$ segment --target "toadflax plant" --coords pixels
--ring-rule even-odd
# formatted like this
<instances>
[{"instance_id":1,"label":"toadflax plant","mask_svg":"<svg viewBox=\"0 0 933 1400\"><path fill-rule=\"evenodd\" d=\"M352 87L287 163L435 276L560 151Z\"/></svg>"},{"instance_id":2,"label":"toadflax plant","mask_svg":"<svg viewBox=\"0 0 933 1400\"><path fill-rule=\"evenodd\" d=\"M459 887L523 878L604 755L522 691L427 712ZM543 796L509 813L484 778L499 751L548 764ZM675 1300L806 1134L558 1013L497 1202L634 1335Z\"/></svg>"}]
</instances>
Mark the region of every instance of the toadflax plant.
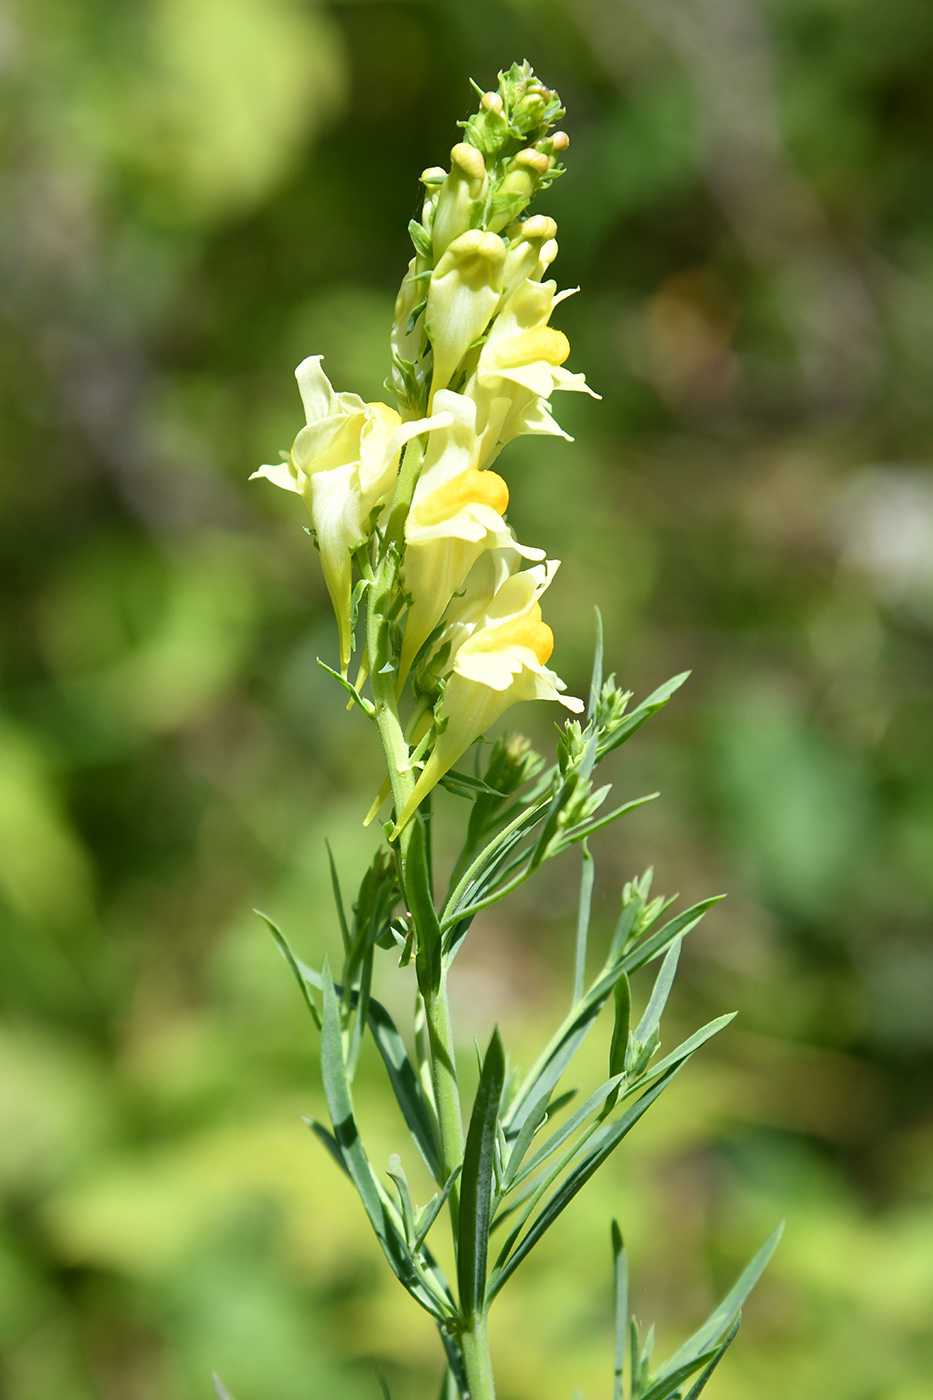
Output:
<instances>
[{"instance_id":1,"label":"toadflax plant","mask_svg":"<svg viewBox=\"0 0 933 1400\"><path fill-rule=\"evenodd\" d=\"M331 866L344 956L340 976L304 965L270 922L319 1033L321 1072L331 1126L310 1125L356 1191L390 1268L414 1301L434 1318L446 1361L441 1400L492 1400L495 1385L486 1329L488 1312L523 1260L697 1050L732 1018L721 1016L659 1059L660 1025L683 939L715 899L668 917L670 901L650 896L651 872L625 885L614 934L594 975L587 945L594 866L587 839L647 799L606 810L610 787L596 785L596 767L663 706L684 679L680 675L629 711L629 695L603 676L600 634L587 703L571 696L548 665L554 643L540 604L558 566L539 549L519 543L506 520L509 488L494 466L507 443L527 433L566 436L551 413L557 392L591 393L582 375L564 369L570 344L549 319L563 297L547 274L558 253L555 221L526 209L561 172L563 108L525 63L499 75L497 92L484 92L445 168L425 170L423 216L409 225L414 252L396 301L388 382L398 407L334 391L315 355L296 369L307 422L283 461L255 473L304 500L337 622L340 668L328 669L380 737L386 774L366 821L385 811L384 841L347 912ZM487 1047L472 1105L462 1103L447 980L475 916L506 898L543 866L576 846L583 855L571 1009L529 1068L508 1064L498 1028ZM740 1309L778 1241L772 1236L707 1321L674 1355L659 1363L628 1311L627 1266L620 1230L611 1228L615 1294L614 1400L696 1400L737 1330ZM353 1079L367 1034L379 1052L407 1134L437 1187L429 1202L413 1200L400 1153L378 1167L371 1161L354 1118ZM547 701L567 710L551 767L520 737L501 737L460 768L469 750L509 708L525 700ZM430 803L439 784L462 802L463 841L446 891L434 883ZM417 970L412 1024L405 1035L370 991L378 951ZM614 1013L604 1079L578 1107L563 1079L607 1003ZM657 962L660 966L641 1019L631 1018L630 975ZM448 1278L436 1259L434 1237L448 1228L456 1267Z\"/></svg>"}]
</instances>

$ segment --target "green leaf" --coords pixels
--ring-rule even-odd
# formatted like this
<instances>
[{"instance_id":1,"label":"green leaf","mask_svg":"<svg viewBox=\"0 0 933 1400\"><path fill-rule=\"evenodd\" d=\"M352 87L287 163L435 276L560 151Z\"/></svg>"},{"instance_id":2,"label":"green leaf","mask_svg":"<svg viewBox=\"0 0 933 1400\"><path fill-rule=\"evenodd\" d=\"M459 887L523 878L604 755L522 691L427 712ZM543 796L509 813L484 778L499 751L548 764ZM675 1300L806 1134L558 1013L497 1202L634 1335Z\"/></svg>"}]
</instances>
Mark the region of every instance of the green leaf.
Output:
<instances>
[{"instance_id":1,"label":"green leaf","mask_svg":"<svg viewBox=\"0 0 933 1400\"><path fill-rule=\"evenodd\" d=\"M374 1232L395 1275L415 1300L436 1318L444 1316L443 1306L418 1273L406 1243L390 1214L387 1201L380 1189L363 1147L354 1116L344 1060L339 1005L329 968L325 962L322 978L324 1009L321 1037L321 1073L325 1095L336 1140Z\"/></svg>"},{"instance_id":2,"label":"green leaf","mask_svg":"<svg viewBox=\"0 0 933 1400\"><path fill-rule=\"evenodd\" d=\"M725 895L717 895L697 903L671 920L655 933L637 943L622 955L621 963L627 974L636 970L661 954L679 935L685 935L697 925L708 910L723 899Z\"/></svg>"},{"instance_id":3,"label":"green leaf","mask_svg":"<svg viewBox=\"0 0 933 1400\"><path fill-rule=\"evenodd\" d=\"M572 1006L576 1005L582 997L585 985L586 958L595 870L595 862L584 840L581 847L582 867L576 933Z\"/></svg>"},{"instance_id":4,"label":"green leaf","mask_svg":"<svg viewBox=\"0 0 933 1400\"><path fill-rule=\"evenodd\" d=\"M343 943L345 954L350 950L350 934L345 914L338 873L329 840L325 839L325 845L327 852L332 887Z\"/></svg>"},{"instance_id":5,"label":"green leaf","mask_svg":"<svg viewBox=\"0 0 933 1400\"><path fill-rule=\"evenodd\" d=\"M360 694L356 687L345 677L331 667L318 657L317 664L340 684L344 690L348 693L368 718L375 719L375 708L371 702Z\"/></svg>"},{"instance_id":6,"label":"green leaf","mask_svg":"<svg viewBox=\"0 0 933 1400\"><path fill-rule=\"evenodd\" d=\"M305 1118L304 1120L314 1134L326 1149L338 1166L346 1175L350 1175L348 1166L341 1149L333 1135L320 1123L316 1120Z\"/></svg>"},{"instance_id":7,"label":"green leaf","mask_svg":"<svg viewBox=\"0 0 933 1400\"><path fill-rule=\"evenodd\" d=\"M609 1075L613 1076L621 1074L624 1070L628 1042L631 1010L631 991L629 979L624 972L619 976L614 989L615 1013L609 1056Z\"/></svg>"},{"instance_id":8,"label":"green leaf","mask_svg":"<svg viewBox=\"0 0 933 1400\"><path fill-rule=\"evenodd\" d=\"M494 1273L488 1292L488 1301L492 1299L522 1261L600 1166L606 1160L652 1104L661 1094L678 1071L679 1067L670 1071L658 1081L618 1120L608 1124L593 1136L586 1154L548 1201L541 1213L507 1259Z\"/></svg>"},{"instance_id":9,"label":"green leaf","mask_svg":"<svg viewBox=\"0 0 933 1400\"><path fill-rule=\"evenodd\" d=\"M497 1123L505 1073L505 1058L500 1034L496 1028L489 1043L475 1097L465 1148L461 1185L457 1267L461 1316L471 1325L484 1311L489 1232L492 1198Z\"/></svg>"},{"instance_id":10,"label":"green leaf","mask_svg":"<svg viewBox=\"0 0 933 1400\"><path fill-rule=\"evenodd\" d=\"M480 779L458 771L451 770L439 780L439 784L456 795L472 798L478 795L490 796L500 799L505 799L509 794L500 792Z\"/></svg>"},{"instance_id":11,"label":"green leaf","mask_svg":"<svg viewBox=\"0 0 933 1400\"><path fill-rule=\"evenodd\" d=\"M646 1069L639 1079L629 1086L629 1090L635 1089L690 1057L706 1042L732 1021L737 1013L727 1013L704 1026L658 1063Z\"/></svg>"},{"instance_id":12,"label":"green leaf","mask_svg":"<svg viewBox=\"0 0 933 1400\"><path fill-rule=\"evenodd\" d=\"M420 1214L417 1223L417 1233L414 1245L416 1250L422 1245L447 1199L462 1170L462 1164L458 1164L451 1172L439 1195L435 1195L429 1205L424 1208Z\"/></svg>"},{"instance_id":13,"label":"green leaf","mask_svg":"<svg viewBox=\"0 0 933 1400\"><path fill-rule=\"evenodd\" d=\"M598 759L602 758L625 742L651 717L666 704L671 697L689 677L690 672L684 672L673 678L657 689L615 728L599 746Z\"/></svg>"},{"instance_id":14,"label":"green leaf","mask_svg":"<svg viewBox=\"0 0 933 1400\"><path fill-rule=\"evenodd\" d=\"M507 1191L511 1186L535 1135L545 1121L552 1090L548 1089L540 1098L525 1118L508 1158L503 1183L503 1190Z\"/></svg>"},{"instance_id":15,"label":"green leaf","mask_svg":"<svg viewBox=\"0 0 933 1400\"><path fill-rule=\"evenodd\" d=\"M256 908L254 911L268 927L279 950L291 969L299 986L316 1026L320 1031L322 1023L320 1013L309 991L309 979L307 974L310 970L296 958L281 931L271 918Z\"/></svg>"},{"instance_id":16,"label":"green leaf","mask_svg":"<svg viewBox=\"0 0 933 1400\"><path fill-rule=\"evenodd\" d=\"M657 1376L666 1377L683 1365L694 1362L712 1347L718 1345L735 1320L742 1307L770 1260L780 1240L784 1227L782 1222L746 1267L732 1288L698 1331L664 1364Z\"/></svg>"},{"instance_id":17,"label":"green leaf","mask_svg":"<svg viewBox=\"0 0 933 1400\"><path fill-rule=\"evenodd\" d=\"M405 865L405 895L416 931L417 941L416 964L419 986L423 995L429 996L438 989L441 973L441 928L431 894L430 880L424 824L420 813L416 813L411 824L411 833Z\"/></svg>"},{"instance_id":18,"label":"green leaf","mask_svg":"<svg viewBox=\"0 0 933 1400\"><path fill-rule=\"evenodd\" d=\"M432 261L432 244L430 236L421 224L413 219L409 222L408 229L415 250L418 255Z\"/></svg>"},{"instance_id":19,"label":"green leaf","mask_svg":"<svg viewBox=\"0 0 933 1400\"><path fill-rule=\"evenodd\" d=\"M546 1140L534 1155L516 1180L516 1184L526 1178L540 1166L572 1136L592 1114L600 1110L604 1104L620 1086L623 1076L620 1074L606 1081L595 1090L579 1109Z\"/></svg>"},{"instance_id":20,"label":"green leaf","mask_svg":"<svg viewBox=\"0 0 933 1400\"><path fill-rule=\"evenodd\" d=\"M704 1389L716 1367L735 1338L741 1324L742 1316L740 1312L731 1330L687 1395L686 1400L697 1400Z\"/></svg>"},{"instance_id":21,"label":"green leaf","mask_svg":"<svg viewBox=\"0 0 933 1400\"><path fill-rule=\"evenodd\" d=\"M614 1377L613 1400L622 1400L626 1343L628 1328L628 1272L627 1257L621 1233L617 1221L613 1219L611 1227L611 1238L613 1262L613 1307L614 1329Z\"/></svg>"},{"instance_id":22,"label":"green leaf","mask_svg":"<svg viewBox=\"0 0 933 1400\"><path fill-rule=\"evenodd\" d=\"M720 1357L719 1347L708 1350L693 1360L682 1365L660 1379L650 1378L647 1389L638 1388L634 1400L679 1400L680 1387L702 1364Z\"/></svg>"},{"instance_id":23,"label":"green leaf","mask_svg":"<svg viewBox=\"0 0 933 1400\"><path fill-rule=\"evenodd\" d=\"M643 1044L657 1030L673 984L682 945L682 937L677 937L665 957L658 975L647 1007L634 1033L635 1039Z\"/></svg>"},{"instance_id":24,"label":"green leaf","mask_svg":"<svg viewBox=\"0 0 933 1400\"><path fill-rule=\"evenodd\" d=\"M596 639L588 705L587 710L587 719L591 724L594 720L602 691L603 675L604 633L601 612L598 606L594 608L596 625Z\"/></svg>"},{"instance_id":25,"label":"green leaf","mask_svg":"<svg viewBox=\"0 0 933 1400\"><path fill-rule=\"evenodd\" d=\"M434 1180L441 1186L445 1185L436 1146L436 1126L434 1110L426 1098L401 1036L391 1016L384 1006L374 999L370 999L368 1018L369 1028L382 1057L394 1094L413 1140Z\"/></svg>"},{"instance_id":26,"label":"green leaf","mask_svg":"<svg viewBox=\"0 0 933 1400\"><path fill-rule=\"evenodd\" d=\"M216 1372L212 1372L212 1376L215 1390L218 1400L233 1400L233 1398L224 1386Z\"/></svg>"}]
</instances>

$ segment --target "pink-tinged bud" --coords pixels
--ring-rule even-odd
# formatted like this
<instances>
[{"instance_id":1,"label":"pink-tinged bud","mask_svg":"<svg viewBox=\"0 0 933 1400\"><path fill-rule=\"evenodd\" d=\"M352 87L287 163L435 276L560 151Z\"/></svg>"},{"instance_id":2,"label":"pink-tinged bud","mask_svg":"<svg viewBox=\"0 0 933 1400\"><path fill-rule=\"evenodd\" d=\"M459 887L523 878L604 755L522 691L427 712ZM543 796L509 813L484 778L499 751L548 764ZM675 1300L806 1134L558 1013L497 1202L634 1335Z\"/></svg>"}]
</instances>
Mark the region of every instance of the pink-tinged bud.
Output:
<instances>
[{"instance_id":1,"label":"pink-tinged bud","mask_svg":"<svg viewBox=\"0 0 933 1400\"><path fill-rule=\"evenodd\" d=\"M560 153L569 148L570 142L569 136L565 131L558 130L552 134L550 138L551 148L554 153Z\"/></svg>"}]
</instances>

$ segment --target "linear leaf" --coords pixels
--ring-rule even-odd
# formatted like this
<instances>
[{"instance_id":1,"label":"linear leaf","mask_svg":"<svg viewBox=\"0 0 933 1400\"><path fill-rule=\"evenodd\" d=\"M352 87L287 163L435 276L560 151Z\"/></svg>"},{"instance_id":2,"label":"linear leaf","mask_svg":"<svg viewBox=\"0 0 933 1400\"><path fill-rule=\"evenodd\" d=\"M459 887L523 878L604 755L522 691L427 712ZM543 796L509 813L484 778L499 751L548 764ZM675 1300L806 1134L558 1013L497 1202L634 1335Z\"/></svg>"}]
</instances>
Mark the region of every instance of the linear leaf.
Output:
<instances>
[{"instance_id":1,"label":"linear leaf","mask_svg":"<svg viewBox=\"0 0 933 1400\"><path fill-rule=\"evenodd\" d=\"M503 1185L506 1191L511 1186L535 1135L545 1121L551 1094L549 1089L539 1099L525 1119L513 1146L507 1162Z\"/></svg>"},{"instance_id":2,"label":"linear leaf","mask_svg":"<svg viewBox=\"0 0 933 1400\"><path fill-rule=\"evenodd\" d=\"M682 1384L701 1366L719 1356L720 1349L716 1347L708 1350L691 1361L685 1363L660 1379L652 1377L648 1389L638 1392L637 1400L679 1400L679 1391Z\"/></svg>"},{"instance_id":3,"label":"linear leaf","mask_svg":"<svg viewBox=\"0 0 933 1400\"><path fill-rule=\"evenodd\" d=\"M746 1267L729 1292L698 1331L664 1364L661 1374L667 1375L674 1369L694 1359L714 1345L718 1344L735 1319L771 1258L780 1240L784 1227L783 1221L775 1230Z\"/></svg>"},{"instance_id":4,"label":"linear leaf","mask_svg":"<svg viewBox=\"0 0 933 1400\"><path fill-rule=\"evenodd\" d=\"M716 1367L733 1341L741 1325L742 1316L740 1312L731 1330L687 1395L686 1400L697 1400L704 1389Z\"/></svg>"},{"instance_id":5,"label":"linear leaf","mask_svg":"<svg viewBox=\"0 0 933 1400\"><path fill-rule=\"evenodd\" d=\"M670 698L689 677L690 672L684 672L673 678L657 689L624 720L614 731L605 743L601 744L598 755L599 759L622 744L654 714L666 704Z\"/></svg>"},{"instance_id":6,"label":"linear leaf","mask_svg":"<svg viewBox=\"0 0 933 1400\"><path fill-rule=\"evenodd\" d=\"M591 723L596 715L597 709L602 692L603 677L604 632L601 611L595 606L596 639L594 649L594 656L587 712L587 718Z\"/></svg>"},{"instance_id":7,"label":"linear leaf","mask_svg":"<svg viewBox=\"0 0 933 1400\"><path fill-rule=\"evenodd\" d=\"M595 871L595 863L584 839L581 847L582 861L581 882L578 905L572 1002L573 1007L578 1003L584 993L587 949Z\"/></svg>"},{"instance_id":8,"label":"linear leaf","mask_svg":"<svg viewBox=\"0 0 933 1400\"><path fill-rule=\"evenodd\" d=\"M505 1057L500 1035L496 1028L487 1050L475 1098L465 1147L461 1189L457 1263L460 1307L464 1319L475 1320L484 1310L488 1248L497 1124L505 1073Z\"/></svg>"},{"instance_id":9,"label":"linear leaf","mask_svg":"<svg viewBox=\"0 0 933 1400\"><path fill-rule=\"evenodd\" d=\"M573 1135L593 1113L598 1111L622 1082L623 1076L620 1074L602 1084L585 1102L580 1108L545 1141L518 1176L515 1184L527 1177L539 1167Z\"/></svg>"},{"instance_id":10,"label":"linear leaf","mask_svg":"<svg viewBox=\"0 0 933 1400\"><path fill-rule=\"evenodd\" d=\"M615 1015L609 1055L609 1072L611 1077L623 1072L628 1044L631 1008L631 989L628 977L622 972L614 988Z\"/></svg>"},{"instance_id":11,"label":"linear leaf","mask_svg":"<svg viewBox=\"0 0 933 1400\"><path fill-rule=\"evenodd\" d=\"M260 910L253 910L268 927L279 950L291 969L294 975L317 1028L321 1029L321 1015L309 991L309 983L314 984L307 974L311 971L295 956L281 931L272 919Z\"/></svg>"},{"instance_id":12,"label":"linear leaf","mask_svg":"<svg viewBox=\"0 0 933 1400\"><path fill-rule=\"evenodd\" d=\"M350 1175L348 1166L341 1149L333 1135L318 1121L306 1117L305 1121L313 1133L326 1149L338 1166L346 1175Z\"/></svg>"},{"instance_id":13,"label":"linear leaf","mask_svg":"<svg viewBox=\"0 0 933 1400\"><path fill-rule=\"evenodd\" d=\"M635 1031L635 1039L640 1042L645 1042L658 1027L673 984L682 945L682 936L674 940L664 959L646 1009Z\"/></svg>"},{"instance_id":14,"label":"linear leaf","mask_svg":"<svg viewBox=\"0 0 933 1400\"><path fill-rule=\"evenodd\" d=\"M216 1372L212 1372L212 1377L215 1390L218 1400L233 1400L233 1398L223 1384Z\"/></svg>"},{"instance_id":15,"label":"linear leaf","mask_svg":"<svg viewBox=\"0 0 933 1400\"><path fill-rule=\"evenodd\" d=\"M662 1060L655 1065L649 1067L629 1089L634 1089L651 1079L665 1072L673 1066L680 1064L734 1019L737 1013L727 1013L702 1027Z\"/></svg>"},{"instance_id":16,"label":"linear leaf","mask_svg":"<svg viewBox=\"0 0 933 1400\"><path fill-rule=\"evenodd\" d=\"M368 1025L382 1057L394 1093L412 1138L433 1178L440 1186L444 1186L444 1177L437 1153L433 1107L428 1103L401 1036L390 1014L380 1002L371 997L369 1004Z\"/></svg>"},{"instance_id":17,"label":"linear leaf","mask_svg":"<svg viewBox=\"0 0 933 1400\"><path fill-rule=\"evenodd\" d=\"M350 934L345 912L338 873L329 840L325 839L325 846L327 851L331 881L334 899L338 916L345 953L349 953L350 943Z\"/></svg>"},{"instance_id":18,"label":"linear leaf","mask_svg":"<svg viewBox=\"0 0 933 1400\"><path fill-rule=\"evenodd\" d=\"M435 1317L443 1316L438 1300L419 1277L404 1239L392 1219L364 1149L355 1121L343 1053L339 1006L329 967L325 964L322 976L324 1008L321 1042L321 1076L336 1140L368 1217L391 1268L413 1298Z\"/></svg>"},{"instance_id":19,"label":"linear leaf","mask_svg":"<svg viewBox=\"0 0 933 1400\"><path fill-rule=\"evenodd\" d=\"M527 1233L504 1264L493 1276L488 1293L490 1302L505 1282L598 1168L606 1160L652 1104L661 1094L678 1071L679 1067L670 1071L653 1085L621 1118L608 1124L593 1136L587 1153L550 1199Z\"/></svg>"},{"instance_id":20,"label":"linear leaf","mask_svg":"<svg viewBox=\"0 0 933 1400\"><path fill-rule=\"evenodd\" d=\"M462 1168L460 1163L452 1171L440 1194L435 1196L429 1204L422 1212L418 1222L417 1233L414 1246L416 1250L421 1247L437 1217L446 1202Z\"/></svg>"},{"instance_id":21,"label":"linear leaf","mask_svg":"<svg viewBox=\"0 0 933 1400\"><path fill-rule=\"evenodd\" d=\"M613 1400L622 1400L625 1356L628 1327L628 1272L627 1257L620 1228L614 1218L611 1227L611 1237L613 1261L613 1288L614 1346L614 1377Z\"/></svg>"},{"instance_id":22,"label":"linear leaf","mask_svg":"<svg viewBox=\"0 0 933 1400\"><path fill-rule=\"evenodd\" d=\"M699 902L671 920L659 930L627 950L621 959L625 972L630 973L656 957L661 953L678 937L692 930L710 908L721 901L726 896L718 895Z\"/></svg>"}]
</instances>

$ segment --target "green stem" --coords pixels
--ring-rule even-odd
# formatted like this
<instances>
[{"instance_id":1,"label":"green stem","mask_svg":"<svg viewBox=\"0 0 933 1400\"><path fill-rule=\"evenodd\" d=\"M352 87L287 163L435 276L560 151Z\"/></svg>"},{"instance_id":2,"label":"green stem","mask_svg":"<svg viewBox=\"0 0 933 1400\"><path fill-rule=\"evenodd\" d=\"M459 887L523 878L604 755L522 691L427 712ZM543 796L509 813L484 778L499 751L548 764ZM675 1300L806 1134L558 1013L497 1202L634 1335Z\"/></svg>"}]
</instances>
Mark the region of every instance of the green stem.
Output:
<instances>
[{"instance_id":1,"label":"green stem","mask_svg":"<svg viewBox=\"0 0 933 1400\"><path fill-rule=\"evenodd\" d=\"M460 1340L468 1383L468 1400L495 1400L495 1391L485 1316L475 1320L473 1326L461 1333Z\"/></svg>"},{"instance_id":2,"label":"green stem","mask_svg":"<svg viewBox=\"0 0 933 1400\"><path fill-rule=\"evenodd\" d=\"M446 973L442 972L440 986L435 994L425 997L425 1014L428 1031L432 1082L440 1132L440 1151L442 1174L445 1179L464 1157L464 1142L461 1107L446 982ZM452 1189L448 1200L451 1225L455 1248L458 1236L459 1206L459 1182Z\"/></svg>"}]
</instances>

